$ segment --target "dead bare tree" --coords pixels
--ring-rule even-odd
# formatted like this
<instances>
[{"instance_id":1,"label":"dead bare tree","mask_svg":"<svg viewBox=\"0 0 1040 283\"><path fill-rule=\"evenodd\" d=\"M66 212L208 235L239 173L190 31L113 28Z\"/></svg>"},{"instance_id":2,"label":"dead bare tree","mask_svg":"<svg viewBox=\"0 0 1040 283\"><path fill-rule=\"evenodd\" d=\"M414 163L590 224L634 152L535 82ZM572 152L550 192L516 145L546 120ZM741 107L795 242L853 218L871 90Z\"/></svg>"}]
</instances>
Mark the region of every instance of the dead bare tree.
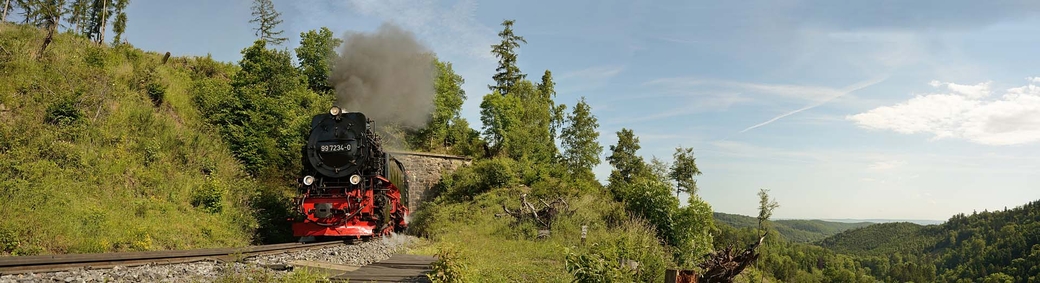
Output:
<instances>
[{"instance_id":1,"label":"dead bare tree","mask_svg":"<svg viewBox=\"0 0 1040 283\"><path fill-rule=\"evenodd\" d=\"M515 210L511 210L503 204L502 206L506 215L512 216L518 220L522 220L529 219L535 221L543 229L547 230L551 229L553 221L560 213L574 213L570 211L569 204L561 197L556 198L551 203L541 199L537 199L543 207L539 209L537 208L527 200L527 194L521 194L521 204L519 208Z\"/></svg>"},{"instance_id":2,"label":"dead bare tree","mask_svg":"<svg viewBox=\"0 0 1040 283\"><path fill-rule=\"evenodd\" d=\"M722 282L726 283L733 282L734 278L741 273L744 269L757 261L759 254L756 250L763 242L765 237L763 235L758 241L738 253L732 247L728 247L710 254L707 260L698 265L705 271L700 276L697 282L708 283Z\"/></svg>"}]
</instances>

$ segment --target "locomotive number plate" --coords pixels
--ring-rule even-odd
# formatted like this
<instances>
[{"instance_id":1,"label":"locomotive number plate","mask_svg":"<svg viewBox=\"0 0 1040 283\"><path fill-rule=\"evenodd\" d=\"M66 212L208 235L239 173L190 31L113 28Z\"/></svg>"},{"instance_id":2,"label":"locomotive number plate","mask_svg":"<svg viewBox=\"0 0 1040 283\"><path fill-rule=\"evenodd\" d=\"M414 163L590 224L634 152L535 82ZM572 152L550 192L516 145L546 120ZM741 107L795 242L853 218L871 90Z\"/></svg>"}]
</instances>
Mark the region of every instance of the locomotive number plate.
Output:
<instances>
[{"instance_id":1,"label":"locomotive number plate","mask_svg":"<svg viewBox=\"0 0 1040 283\"><path fill-rule=\"evenodd\" d=\"M331 152L350 151L352 147L348 144L332 144L330 145L321 145L320 147L320 151L323 152Z\"/></svg>"}]
</instances>

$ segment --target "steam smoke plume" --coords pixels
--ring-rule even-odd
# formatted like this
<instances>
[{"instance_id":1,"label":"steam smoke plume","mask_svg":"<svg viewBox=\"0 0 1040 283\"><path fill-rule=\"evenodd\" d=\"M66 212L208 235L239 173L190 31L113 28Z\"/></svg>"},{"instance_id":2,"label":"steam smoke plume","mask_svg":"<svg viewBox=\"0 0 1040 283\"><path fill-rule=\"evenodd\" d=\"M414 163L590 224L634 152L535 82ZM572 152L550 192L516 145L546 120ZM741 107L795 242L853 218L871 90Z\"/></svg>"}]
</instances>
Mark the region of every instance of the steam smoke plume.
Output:
<instances>
[{"instance_id":1,"label":"steam smoke plume","mask_svg":"<svg viewBox=\"0 0 1040 283\"><path fill-rule=\"evenodd\" d=\"M337 98L336 105L346 110L362 112L379 125L395 124L408 127L423 127L433 109L433 100L435 96L434 81L436 69L433 63L432 53L414 38L413 34L390 24L384 24L374 33L348 33L344 39L343 46L335 63L329 81L335 88Z\"/></svg>"}]
</instances>

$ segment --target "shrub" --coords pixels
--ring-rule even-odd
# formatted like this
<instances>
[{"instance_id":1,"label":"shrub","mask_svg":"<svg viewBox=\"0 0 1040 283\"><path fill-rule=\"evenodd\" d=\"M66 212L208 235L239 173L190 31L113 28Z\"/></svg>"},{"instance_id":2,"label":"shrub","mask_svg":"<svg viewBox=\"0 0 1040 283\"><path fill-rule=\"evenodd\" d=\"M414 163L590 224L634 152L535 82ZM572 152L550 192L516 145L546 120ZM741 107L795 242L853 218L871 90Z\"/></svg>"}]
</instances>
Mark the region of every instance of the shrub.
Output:
<instances>
[{"instance_id":1,"label":"shrub","mask_svg":"<svg viewBox=\"0 0 1040 283\"><path fill-rule=\"evenodd\" d=\"M156 81L151 81L146 86L146 90L149 97L155 106L161 105L165 99L166 85L160 82Z\"/></svg>"},{"instance_id":2,"label":"shrub","mask_svg":"<svg viewBox=\"0 0 1040 283\"><path fill-rule=\"evenodd\" d=\"M452 174L442 177L441 181L434 190L441 193L442 197L445 201L462 200L470 200L472 197L495 188L508 187L516 184L520 181L515 170L516 162L511 159L505 158L496 158L476 161L471 166L460 168Z\"/></svg>"},{"instance_id":3,"label":"shrub","mask_svg":"<svg viewBox=\"0 0 1040 283\"><path fill-rule=\"evenodd\" d=\"M437 260L431 264L432 271L429 275L430 280L435 283L442 282L467 282L466 277L467 266L463 263L463 260L459 251L453 247L444 247L439 250L437 254Z\"/></svg>"},{"instance_id":4,"label":"shrub","mask_svg":"<svg viewBox=\"0 0 1040 283\"><path fill-rule=\"evenodd\" d=\"M633 282L634 274L631 269L621 268L618 259L614 258L595 251L580 253L576 253L568 249L566 260L566 266L568 271L574 278L575 282ZM597 249L599 244L593 244L593 250Z\"/></svg>"},{"instance_id":5,"label":"shrub","mask_svg":"<svg viewBox=\"0 0 1040 283\"><path fill-rule=\"evenodd\" d=\"M15 234L7 229L0 229L0 253L11 253L17 248L19 243Z\"/></svg>"},{"instance_id":6,"label":"shrub","mask_svg":"<svg viewBox=\"0 0 1040 283\"><path fill-rule=\"evenodd\" d=\"M80 119L83 115L81 111L76 106L77 103L75 99L64 99L50 105L47 110L46 121L49 123L57 125L69 125L74 123Z\"/></svg>"},{"instance_id":7,"label":"shrub","mask_svg":"<svg viewBox=\"0 0 1040 283\"><path fill-rule=\"evenodd\" d=\"M104 51L101 47L87 47L86 55L84 57L84 62L89 66L97 68L103 68L105 65L105 57L106 55Z\"/></svg>"},{"instance_id":8,"label":"shrub","mask_svg":"<svg viewBox=\"0 0 1040 283\"><path fill-rule=\"evenodd\" d=\"M192 194L192 205L211 213L219 213L222 209L222 201L225 189L220 185L218 181L212 179L201 186L195 189Z\"/></svg>"}]
</instances>

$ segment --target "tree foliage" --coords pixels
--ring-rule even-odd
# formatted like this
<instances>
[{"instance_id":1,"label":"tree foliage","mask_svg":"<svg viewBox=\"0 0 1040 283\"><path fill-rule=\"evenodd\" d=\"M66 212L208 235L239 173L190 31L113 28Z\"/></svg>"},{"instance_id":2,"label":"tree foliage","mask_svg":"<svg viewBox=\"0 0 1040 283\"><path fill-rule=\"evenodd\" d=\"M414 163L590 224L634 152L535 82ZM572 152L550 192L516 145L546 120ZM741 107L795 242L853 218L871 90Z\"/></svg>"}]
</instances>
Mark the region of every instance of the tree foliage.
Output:
<instances>
[{"instance_id":1,"label":"tree foliage","mask_svg":"<svg viewBox=\"0 0 1040 283\"><path fill-rule=\"evenodd\" d=\"M92 0L73 0L71 1L67 10L70 16L65 19L71 26L68 28L77 33L84 34L86 25L84 22L88 19L88 15Z\"/></svg>"},{"instance_id":2,"label":"tree foliage","mask_svg":"<svg viewBox=\"0 0 1040 283\"><path fill-rule=\"evenodd\" d=\"M560 116L565 106L556 104L553 100L555 93L555 87L550 70L545 72L540 83L536 84L526 79L516 66L516 54L514 49L519 46L518 42L525 42L523 38L513 34L511 27L514 21L505 21L505 30L499 34L503 37L503 42L493 47L493 53L500 58L499 73L494 76L498 86L490 86L492 93L485 96L481 104L481 120L484 124L483 135L489 146L489 156L507 156L518 160L527 159L534 163L556 164L559 154L555 142L555 127L559 125Z\"/></svg>"},{"instance_id":3,"label":"tree foliage","mask_svg":"<svg viewBox=\"0 0 1040 283\"><path fill-rule=\"evenodd\" d=\"M696 181L694 177L702 174L696 164L692 148L677 147L675 152L673 155L673 162L669 172L669 177L676 182L677 187L676 192L677 198L680 193L684 192L690 194L695 194L697 191Z\"/></svg>"},{"instance_id":4,"label":"tree foliage","mask_svg":"<svg viewBox=\"0 0 1040 283\"><path fill-rule=\"evenodd\" d=\"M104 42L104 35L107 26L107 22L110 21L115 11L115 0L93 0L90 4L86 13L87 16L83 33L83 34L97 43L101 43Z\"/></svg>"},{"instance_id":5,"label":"tree foliage","mask_svg":"<svg viewBox=\"0 0 1040 283\"><path fill-rule=\"evenodd\" d=\"M567 117L567 124L562 130L560 136L562 146L564 150L562 158L566 167L575 177L581 178L594 179L595 177L592 171L594 167L601 163L600 155L602 154L603 147L598 143L599 134L598 129L599 125L596 116L591 113L591 108L586 102L585 98L582 97Z\"/></svg>"},{"instance_id":6,"label":"tree foliage","mask_svg":"<svg viewBox=\"0 0 1040 283\"><path fill-rule=\"evenodd\" d=\"M316 96L306 89L305 79L292 64L292 56L286 51L267 49L265 41L259 40L242 51L243 57L239 64L241 70L232 77L229 86L212 89L213 85L196 84L196 101L209 121L219 126L234 155L243 162L248 172L255 176L262 175L283 177L300 170L299 157L310 116L329 103L320 103ZM221 82L215 79L212 84Z\"/></svg>"},{"instance_id":7,"label":"tree foliage","mask_svg":"<svg viewBox=\"0 0 1040 283\"><path fill-rule=\"evenodd\" d=\"M251 8L253 19L249 22L256 24L255 35L269 44L279 45L288 39L280 36L285 31L277 30L277 25L281 24L282 20L280 19L281 13L276 10L271 0L254 0Z\"/></svg>"},{"instance_id":8,"label":"tree foliage","mask_svg":"<svg viewBox=\"0 0 1040 283\"><path fill-rule=\"evenodd\" d=\"M500 43L492 46L492 52L499 60L497 72L493 77L497 85L489 85L489 89L502 95L506 95L510 93L516 85L526 78L526 75L522 73L517 65L517 55L516 50L521 43L527 43L523 37L514 34L512 27L515 22L514 20L504 20L502 24L503 30L498 34L502 39Z\"/></svg>"},{"instance_id":9,"label":"tree foliage","mask_svg":"<svg viewBox=\"0 0 1040 283\"><path fill-rule=\"evenodd\" d=\"M332 31L323 26L320 30L312 30L301 33L300 46L295 49L296 54L301 71L307 78L308 87L313 91L320 93L328 93L333 90L333 86L330 85L328 80L336 54L335 49L344 41L333 35Z\"/></svg>"},{"instance_id":10,"label":"tree foliage","mask_svg":"<svg viewBox=\"0 0 1040 283\"><path fill-rule=\"evenodd\" d=\"M770 218L775 208L779 207L779 205L776 201L769 198L768 192L769 190L765 189L761 189L758 193L759 199L759 214L757 218L759 222L759 230L763 232L764 225Z\"/></svg>"},{"instance_id":11,"label":"tree foliage","mask_svg":"<svg viewBox=\"0 0 1040 283\"><path fill-rule=\"evenodd\" d=\"M113 45L119 44L126 29L127 20L127 16L125 10L129 4L130 0L116 0L115 5L115 16L113 24L113 31L115 34L113 38Z\"/></svg>"},{"instance_id":12,"label":"tree foliage","mask_svg":"<svg viewBox=\"0 0 1040 283\"><path fill-rule=\"evenodd\" d=\"M437 77L434 83L436 94L434 98L434 109L425 127L414 131L408 138L412 147L423 151L438 152L472 156L479 156L483 154L482 142L478 131L471 129L468 121L461 117L462 106L467 97L462 87L465 80L455 72L450 62L445 62L435 59L434 62L437 68Z\"/></svg>"},{"instance_id":13,"label":"tree foliage","mask_svg":"<svg viewBox=\"0 0 1040 283\"><path fill-rule=\"evenodd\" d=\"M639 140L631 129L623 128L617 132L618 140L617 144L609 146L611 153L607 158L608 163L614 167L609 178L609 183L612 188L617 184L627 183L632 182L634 177L638 174L641 174L647 170L647 166L643 158L635 153L640 149Z\"/></svg>"}]
</instances>

